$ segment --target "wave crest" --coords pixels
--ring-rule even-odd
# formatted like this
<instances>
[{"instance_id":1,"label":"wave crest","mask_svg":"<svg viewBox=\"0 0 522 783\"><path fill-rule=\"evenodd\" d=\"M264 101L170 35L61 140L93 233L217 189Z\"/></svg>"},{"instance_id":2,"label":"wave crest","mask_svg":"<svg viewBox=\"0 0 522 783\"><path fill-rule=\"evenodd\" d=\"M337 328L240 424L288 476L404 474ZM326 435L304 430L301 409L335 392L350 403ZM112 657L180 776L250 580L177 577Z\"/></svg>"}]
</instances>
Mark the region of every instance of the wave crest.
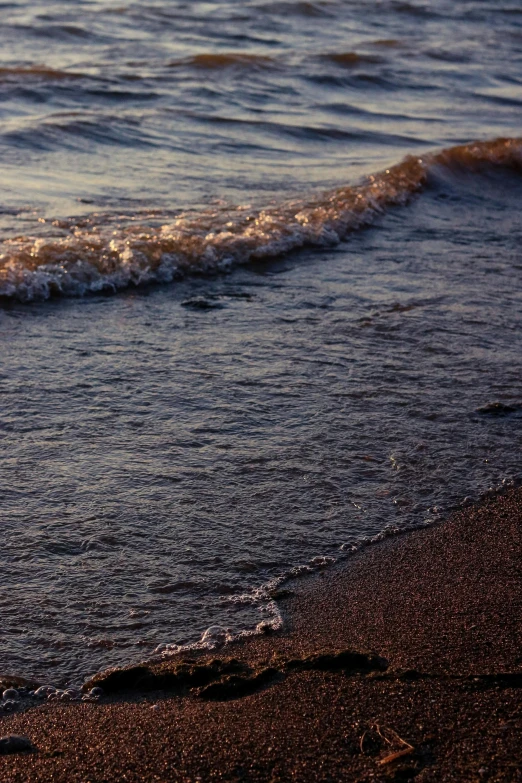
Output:
<instances>
[{"instance_id":1,"label":"wave crest","mask_svg":"<svg viewBox=\"0 0 522 783\"><path fill-rule=\"evenodd\" d=\"M390 207L407 203L413 195L425 186L430 170L438 166L473 171L485 165L502 166L517 170L522 169L522 139L498 139L458 146L421 157L409 156L396 166L369 177L360 185L338 188L303 200L287 202L258 211L243 207L180 216L159 227L130 225L116 226L108 217L98 216L77 225L66 225L69 234L55 238L17 238L2 242L0 261L0 296L21 301L41 300L57 295L76 296L105 291L117 291L133 285L169 282L189 274L214 274L257 260L274 258L303 247L331 246L340 242L351 232L369 224Z\"/></svg>"}]
</instances>

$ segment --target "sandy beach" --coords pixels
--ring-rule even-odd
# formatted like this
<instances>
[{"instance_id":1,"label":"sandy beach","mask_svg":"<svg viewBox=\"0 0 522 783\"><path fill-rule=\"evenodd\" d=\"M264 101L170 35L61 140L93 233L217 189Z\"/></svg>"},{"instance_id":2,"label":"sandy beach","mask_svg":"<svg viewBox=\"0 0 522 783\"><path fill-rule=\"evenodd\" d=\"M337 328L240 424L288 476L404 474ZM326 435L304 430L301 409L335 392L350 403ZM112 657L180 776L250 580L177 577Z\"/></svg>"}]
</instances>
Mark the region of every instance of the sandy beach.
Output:
<instances>
[{"instance_id":1,"label":"sandy beach","mask_svg":"<svg viewBox=\"0 0 522 783\"><path fill-rule=\"evenodd\" d=\"M384 541L359 552L348 563L292 585L294 593L282 600L286 623L284 633L233 645L209 655L138 667L97 679L108 694L98 703L47 704L1 719L1 735L20 734L29 738L36 750L0 757L0 779L14 782L213 781L513 781L522 780L522 711L521 554L522 493L519 488L457 513L440 525Z\"/></svg>"}]
</instances>

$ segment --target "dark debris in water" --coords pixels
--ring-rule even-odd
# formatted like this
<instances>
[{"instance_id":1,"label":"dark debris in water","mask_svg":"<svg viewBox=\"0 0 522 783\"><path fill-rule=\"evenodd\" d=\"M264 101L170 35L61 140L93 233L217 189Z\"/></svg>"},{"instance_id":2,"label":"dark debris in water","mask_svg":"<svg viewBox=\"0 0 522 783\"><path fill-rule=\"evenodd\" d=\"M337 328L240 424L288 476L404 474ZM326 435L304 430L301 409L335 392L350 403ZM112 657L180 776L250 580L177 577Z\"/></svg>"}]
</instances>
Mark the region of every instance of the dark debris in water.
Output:
<instances>
[{"instance_id":1,"label":"dark debris in water","mask_svg":"<svg viewBox=\"0 0 522 783\"><path fill-rule=\"evenodd\" d=\"M244 291L227 291L225 295L228 298L247 301L251 301L254 299L254 295L248 292Z\"/></svg>"},{"instance_id":2,"label":"dark debris in water","mask_svg":"<svg viewBox=\"0 0 522 783\"><path fill-rule=\"evenodd\" d=\"M404 312L408 312L420 306L419 304L414 303L406 304L402 304L398 302L388 308L385 312L393 313L400 312L398 313Z\"/></svg>"},{"instance_id":3,"label":"dark debris in water","mask_svg":"<svg viewBox=\"0 0 522 783\"><path fill-rule=\"evenodd\" d=\"M483 415L500 416L508 415L522 410L522 403L513 403L509 404L500 402L493 402L477 408L477 412Z\"/></svg>"},{"instance_id":4,"label":"dark debris in water","mask_svg":"<svg viewBox=\"0 0 522 783\"><path fill-rule=\"evenodd\" d=\"M229 300L252 301L254 295L248 292L239 290L226 290L221 294L207 293L197 296L191 297L181 302L182 306L190 309L204 311L224 308L225 304L224 300Z\"/></svg>"},{"instance_id":5,"label":"dark debris in water","mask_svg":"<svg viewBox=\"0 0 522 783\"><path fill-rule=\"evenodd\" d=\"M224 306L216 297L210 296L197 296L185 300L181 302L182 306L190 309L203 311L216 309L220 309Z\"/></svg>"}]
</instances>

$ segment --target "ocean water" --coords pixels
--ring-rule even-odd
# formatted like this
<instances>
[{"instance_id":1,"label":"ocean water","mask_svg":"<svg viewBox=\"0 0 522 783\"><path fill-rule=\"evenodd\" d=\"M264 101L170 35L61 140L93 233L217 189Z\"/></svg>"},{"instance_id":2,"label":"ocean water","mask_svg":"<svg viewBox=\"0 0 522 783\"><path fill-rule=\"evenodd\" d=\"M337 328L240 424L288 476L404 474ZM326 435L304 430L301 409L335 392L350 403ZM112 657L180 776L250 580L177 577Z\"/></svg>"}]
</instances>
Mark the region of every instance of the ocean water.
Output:
<instances>
[{"instance_id":1,"label":"ocean water","mask_svg":"<svg viewBox=\"0 0 522 783\"><path fill-rule=\"evenodd\" d=\"M281 625L274 591L286 576L326 566L376 536L436 521L454 507L522 474L521 204L522 8L515 0L319 0L315 2L32 2L1 2L0 51L0 521L0 671L55 683L81 682L93 671Z\"/></svg>"}]
</instances>

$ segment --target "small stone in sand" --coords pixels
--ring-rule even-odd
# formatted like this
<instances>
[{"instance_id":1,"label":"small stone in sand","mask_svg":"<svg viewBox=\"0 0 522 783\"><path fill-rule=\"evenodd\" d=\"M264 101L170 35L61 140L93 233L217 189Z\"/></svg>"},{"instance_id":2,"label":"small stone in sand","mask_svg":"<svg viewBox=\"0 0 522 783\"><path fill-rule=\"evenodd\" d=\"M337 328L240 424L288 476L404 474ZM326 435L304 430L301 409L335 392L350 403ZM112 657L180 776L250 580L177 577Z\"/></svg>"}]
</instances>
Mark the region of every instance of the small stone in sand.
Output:
<instances>
[{"instance_id":1,"label":"small stone in sand","mask_svg":"<svg viewBox=\"0 0 522 783\"><path fill-rule=\"evenodd\" d=\"M30 740L26 737L18 735L9 735L0 738L0 755L15 753L26 751L33 750L34 748Z\"/></svg>"}]
</instances>

